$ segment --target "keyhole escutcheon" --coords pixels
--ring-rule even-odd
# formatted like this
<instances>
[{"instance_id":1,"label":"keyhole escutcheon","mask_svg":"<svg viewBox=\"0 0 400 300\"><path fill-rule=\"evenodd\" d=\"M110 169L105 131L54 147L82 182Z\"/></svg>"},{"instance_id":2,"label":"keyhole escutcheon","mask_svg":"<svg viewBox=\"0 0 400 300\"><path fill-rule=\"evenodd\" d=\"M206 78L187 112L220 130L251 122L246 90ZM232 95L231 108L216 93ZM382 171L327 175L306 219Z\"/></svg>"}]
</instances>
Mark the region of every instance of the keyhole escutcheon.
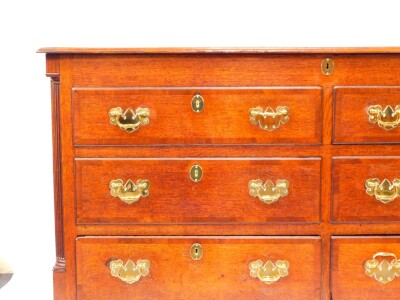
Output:
<instances>
[{"instance_id":1,"label":"keyhole escutcheon","mask_svg":"<svg viewBox=\"0 0 400 300\"><path fill-rule=\"evenodd\" d=\"M204 108L204 98L198 93L194 95L191 101L191 106L193 111L197 113L201 112Z\"/></svg>"},{"instance_id":2,"label":"keyhole escutcheon","mask_svg":"<svg viewBox=\"0 0 400 300\"><path fill-rule=\"evenodd\" d=\"M321 66L321 70L324 75L328 76L332 74L334 69L334 63L333 59L329 58L326 58L322 60Z\"/></svg>"},{"instance_id":3,"label":"keyhole escutcheon","mask_svg":"<svg viewBox=\"0 0 400 300\"><path fill-rule=\"evenodd\" d=\"M191 246L190 253L190 254L193 260L200 260L202 258L203 254L203 249L200 243L195 243Z\"/></svg>"},{"instance_id":4,"label":"keyhole escutcheon","mask_svg":"<svg viewBox=\"0 0 400 300\"><path fill-rule=\"evenodd\" d=\"M203 171L200 165L193 165L191 168L190 173L190 177L193 182L197 182L201 181L203 175Z\"/></svg>"}]
</instances>

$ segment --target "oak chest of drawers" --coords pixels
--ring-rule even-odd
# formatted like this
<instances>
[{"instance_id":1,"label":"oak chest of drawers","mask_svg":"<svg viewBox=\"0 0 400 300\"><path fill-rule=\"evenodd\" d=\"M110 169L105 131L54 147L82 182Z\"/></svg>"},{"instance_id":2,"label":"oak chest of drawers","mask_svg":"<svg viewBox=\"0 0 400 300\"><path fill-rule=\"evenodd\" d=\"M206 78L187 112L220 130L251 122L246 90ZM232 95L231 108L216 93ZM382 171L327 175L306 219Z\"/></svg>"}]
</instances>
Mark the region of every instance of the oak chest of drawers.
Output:
<instances>
[{"instance_id":1,"label":"oak chest of drawers","mask_svg":"<svg viewBox=\"0 0 400 300\"><path fill-rule=\"evenodd\" d=\"M46 48L47 76L51 77L53 125L54 171L57 261L54 270L55 299L400 299L400 275L400 75L400 48L320 49L98 49Z\"/></svg>"}]
</instances>

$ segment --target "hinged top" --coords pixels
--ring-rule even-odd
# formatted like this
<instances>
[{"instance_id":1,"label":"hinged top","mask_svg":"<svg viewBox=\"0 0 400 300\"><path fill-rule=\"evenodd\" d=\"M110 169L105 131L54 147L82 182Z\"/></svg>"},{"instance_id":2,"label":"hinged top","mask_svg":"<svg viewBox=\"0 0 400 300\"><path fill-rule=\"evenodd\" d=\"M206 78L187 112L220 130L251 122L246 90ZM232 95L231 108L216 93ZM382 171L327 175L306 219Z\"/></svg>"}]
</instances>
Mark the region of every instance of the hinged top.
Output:
<instances>
[{"instance_id":1,"label":"hinged top","mask_svg":"<svg viewBox=\"0 0 400 300\"><path fill-rule=\"evenodd\" d=\"M349 47L321 48L237 48L63 48L51 47L49 48L42 48L37 51L39 53L66 54L208 54L228 54L230 53L237 54L241 53L246 54L282 54L287 53L292 54L296 53L309 54L360 54L364 53L369 54L400 54L400 47Z\"/></svg>"}]
</instances>

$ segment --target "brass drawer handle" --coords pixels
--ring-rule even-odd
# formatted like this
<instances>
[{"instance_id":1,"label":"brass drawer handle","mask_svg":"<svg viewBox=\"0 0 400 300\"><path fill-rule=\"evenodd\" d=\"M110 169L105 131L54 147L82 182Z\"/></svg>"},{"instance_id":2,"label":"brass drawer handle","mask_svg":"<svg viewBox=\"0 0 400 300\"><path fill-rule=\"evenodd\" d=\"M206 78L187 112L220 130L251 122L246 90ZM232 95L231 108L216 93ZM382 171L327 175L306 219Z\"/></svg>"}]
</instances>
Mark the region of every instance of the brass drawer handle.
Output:
<instances>
[{"instance_id":1,"label":"brass drawer handle","mask_svg":"<svg viewBox=\"0 0 400 300\"><path fill-rule=\"evenodd\" d=\"M366 275L372 277L377 281L381 283L385 284L395 279L396 276L400 278L400 260L398 260L395 254L386 252L379 252L374 255L372 260L368 260L364 263L365 271ZM380 263L377 258L378 256L386 257L390 257L394 258L389 262L387 259L383 259Z\"/></svg>"},{"instance_id":2,"label":"brass drawer handle","mask_svg":"<svg viewBox=\"0 0 400 300\"><path fill-rule=\"evenodd\" d=\"M281 124L286 124L289 120L289 108L286 106L280 106L276 107L276 113L271 107L267 107L264 112L263 108L259 106L258 107L249 109L250 123L270 132L280 127Z\"/></svg>"},{"instance_id":3,"label":"brass drawer handle","mask_svg":"<svg viewBox=\"0 0 400 300\"><path fill-rule=\"evenodd\" d=\"M124 113L121 107L120 107L110 109L109 113L110 123L117 126L123 130L130 133L135 131L139 129L141 125L145 125L149 124L150 110L146 108L137 108L135 112L132 108L128 108Z\"/></svg>"},{"instance_id":4,"label":"brass drawer handle","mask_svg":"<svg viewBox=\"0 0 400 300\"><path fill-rule=\"evenodd\" d=\"M269 260L263 265L263 263L260 259L256 261L252 261L249 265L250 272L250 276L255 278L259 278L259 280L267 284L271 284L278 281L281 278L288 276L289 262L285 260L278 260L274 263Z\"/></svg>"},{"instance_id":5,"label":"brass drawer handle","mask_svg":"<svg viewBox=\"0 0 400 300\"><path fill-rule=\"evenodd\" d=\"M382 128L386 130L390 130L396 128L400 123L400 105L397 105L394 110L389 104L384 110L380 105L374 105L369 107L368 106L367 113L369 117L369 121L374 124L376 123Z\"/></svg>"},{"instance_id":6,"label":"brass drawer handle","mask_svg":"<svg viewBox=\"0 0 400 300\"><path fill-rule=\"evenodd\" d=\"M124 266L122 259L118 259L116 260L112 260L109 265L111 271L111 275L118 278L123 281L129 284L132 284L140 280L141 276L146 276L149 274L150 264L149 260L143 260L139 259L136 264L129 259Z\"/></svg>"},{"instance_id":7,"label":"brass drawer handle","mask_svg":"<svg viewBox=\"0 0 400 300\"><path fill-rule=\"evenodd\" d=\"M137 180L136 184L132 181L130 179L124 184L122 179L118 179L116 180L111 180L109 184L110 193L113 197L117 197L124 202L128 204L131 204L137 201L142 197L147 197L149 194L150 182L147 180L140 180L142 179Z\"/></svg>"},{"instance_id":8,"label":"brass drawer handle","mask_svg":"<svg viewBox=\"0 0 400 300\"><path fill-rule=\"evenodd\" d=\"M249 187L249 191L250 195L254 197L258 197L263 203L270 204L276 202L281 197L287 196L289 187L289 181L284 179L280 181L280 179L276 181L276 187L271 180L267 180L264 185L261 179L256 180L251 180L248 185Z\"/></svg>"},{"instance_id":9,"label":"brass drawer handle","mask_svg":"<svg viewBox=\"0 0 400 300\"><path fill-rule=\"evenodd\" d=\"M392 184L388 179L384 179L381 183L376 177L372 179L367 179L365 185L366 189L366 193L370 196L374 196L379 201L383 203L387 203L392 201L396 199L400 194L400 180L395 178Z\"/></svg>"}]
</instances>

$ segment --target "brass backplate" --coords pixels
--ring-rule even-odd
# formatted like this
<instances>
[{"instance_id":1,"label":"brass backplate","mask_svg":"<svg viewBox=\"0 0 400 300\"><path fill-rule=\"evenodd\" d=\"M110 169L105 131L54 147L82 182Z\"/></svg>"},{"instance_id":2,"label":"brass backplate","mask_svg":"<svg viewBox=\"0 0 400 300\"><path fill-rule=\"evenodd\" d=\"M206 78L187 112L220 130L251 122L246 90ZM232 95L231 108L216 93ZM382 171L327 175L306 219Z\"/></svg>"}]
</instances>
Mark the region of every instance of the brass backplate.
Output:
<instances>
[{"instance_id":1,"label":"brass backplate","mask_svg":"<svg viewBox=\"0 0 400 300\"><path fill-rule=\"evenodd\" d=\"M326 58L322 60L321 66L321 70L324 75L328 75L327 76L332 74L334 70L334 61L330 58Z\"/></svg>"},{"instance_id":2,"label":"brass backplate","mask_svg":"<svg viewBox=\"0 0 400 300\"><path fill-rule=\"evenodd\" d=\"M366 275L374 278L378 282L384 284L393 281L396 277L400 277L400 261L395 254L387 252L378 252L373 256L372 260L367 260L364 264L365 271ZM382 259L377 257L389 257L389 259Z\"/></svg>"},{"instance_id":3,"label":"brass backplate","mask_svg":"<svg viewBox=\"0 0 400 300\"><path fill-rule=\"evenodd\" d=\"M194 112L201 112L204 108L204 101L203 97L199 94L197 94L193 96L191 103L192 108Z\"/></svg>"},{"instance_id":4,"label":"brass backplate","mask_svg":"<svg viewBox=\"0 0 400 300\"><path fill-rule=\"evenodd\" d=\"M190 177L192 181L197 182L201 181L203 174L203 173L202 169L200 165L193 165L191 168L190 173Z\"/></svg>"},{"instance_id":5,"label":"brass backplate","mask_svg":"<svg viewBox=\"0 0 400 300\"><path fill-rule=\"evenodd\" d=\"M191 258L194 260L200 260L202 258L203 254L203 249L201 245L202 244L196 243L192 245L190 251Z\"/></svg>"},{"instance_id":6,"label":"brass backplate","mask_svg":"<svg viewBox=\"0 0 400 300\"><path fill-rule=\"evenodd\" d=\"M369 119L370 123L376 123L382 128L386 130L392 130L400 125L400 105L396 105L394 108L390 105L388 105L384 108L380 105L373 105L368 107L367 112Z\"/></svg>"},{"instance_id":7,"label":"brass backplate","mask_svg":"<svg viewBox=\"0 0 400 300\"><path fill-rule=\"evenodd\" d=\"M132 284L138 281L143 277L149 275L150 264L150 260L145 260L139 259L136 264L130 259L124 264L121 259L111 261L109 266L111 271L111 275L118 278L124 282L129 283L127 284Z\"/></svg>"}]
</instances>

